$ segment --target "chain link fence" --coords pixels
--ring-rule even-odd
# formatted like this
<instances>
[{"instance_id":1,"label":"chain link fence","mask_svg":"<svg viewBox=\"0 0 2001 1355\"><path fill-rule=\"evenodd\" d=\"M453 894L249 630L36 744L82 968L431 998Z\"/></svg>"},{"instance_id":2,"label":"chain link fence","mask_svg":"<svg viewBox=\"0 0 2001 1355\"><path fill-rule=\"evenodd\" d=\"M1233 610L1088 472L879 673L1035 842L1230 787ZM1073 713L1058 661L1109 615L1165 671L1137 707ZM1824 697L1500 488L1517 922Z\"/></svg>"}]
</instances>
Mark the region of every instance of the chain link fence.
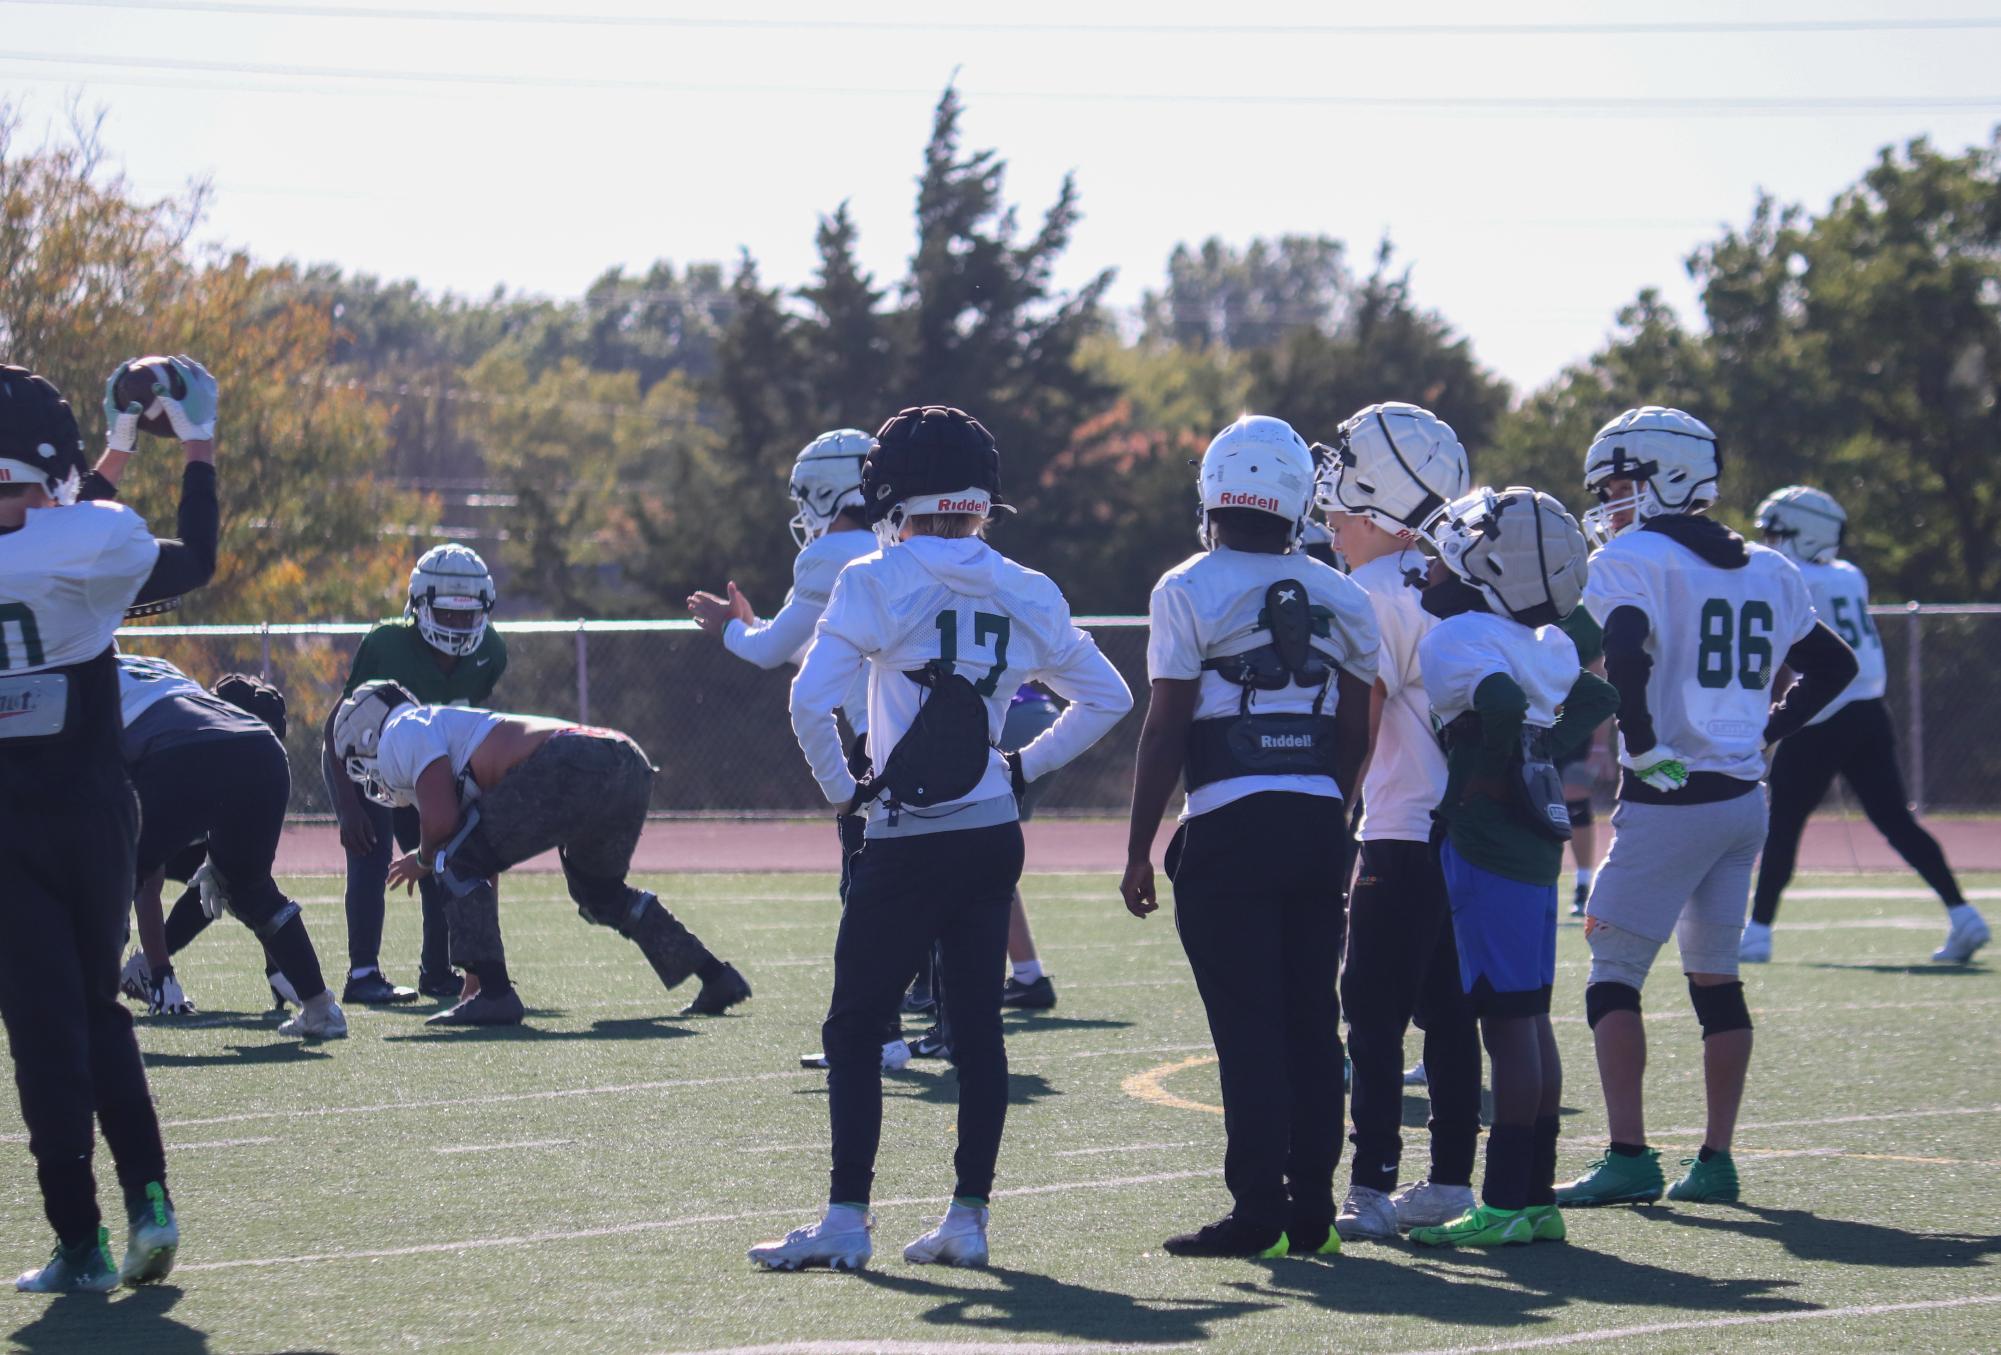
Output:
<instances>
[{"instance_id":1,"label":"chain link fence","mask_svg":"<svg viewBox=\"0 0 2001 1355\"><path fill-rule=\"evenodd\" d=\"M786 711L791 668L763 672L733 656L688 621L497 622L509 646L509 667L492 700L495 707L618 728L638 740L662 770L654 789L654 812L675 817L787 817L824 812L824 804L795 743ZM2001 652L2001 605L1915 605L1871 608L1889 666L1888 693L1911 797L1921 811L2001 809L2001 743L1967 733L2001 727L2001 692L1991 657ZM341 687L367 624L191 626L139 623L119 631L121 649L169 659L206 684L229 670L261 674L285 691L291 710L292 814L307 818L331 813L318 750L322 724ZM1137 710L1056 779L1039 803L1039 812L1085 816L1124 815L1140 718ZM1133 616L1081 619L1145 706L1147 621Z\"/></svg>"}]
</instances>

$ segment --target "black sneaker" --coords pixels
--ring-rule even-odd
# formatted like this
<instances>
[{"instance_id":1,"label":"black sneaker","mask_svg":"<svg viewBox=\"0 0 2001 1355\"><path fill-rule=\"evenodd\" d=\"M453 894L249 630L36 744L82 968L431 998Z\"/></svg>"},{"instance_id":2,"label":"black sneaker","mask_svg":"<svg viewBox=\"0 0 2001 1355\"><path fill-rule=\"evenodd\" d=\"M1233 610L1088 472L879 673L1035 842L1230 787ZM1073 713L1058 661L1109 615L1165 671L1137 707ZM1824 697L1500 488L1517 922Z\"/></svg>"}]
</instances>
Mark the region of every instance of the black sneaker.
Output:
<instances>
[{"instance_id":1,"label":"black sneaker","mask_svg":"<svg viewBox=\"0 0 2001 1355\"><path fill-rule=\"evenodd\" d=\"M521 1024L525 1014L525 1009L517 991L510 987L505 994L495 996L483 991L425 1019L427 1025L454 1026L503 1026Z\"/></svg>"},{"instance_id":2,"label":"black sneaker","mask_svg":"<svg viewBox=\"0 0 2001 1355\"><path fill-rule=\"evenodd\" d=\"M424 997L457 999L463 990L463 976L457 971L448 968L440 973L434 973L420 969L417 991Z\"/></svg>"},{"instance_id":3,"label":"black sneaker","mask_svg":"<svg viewBox=\"0 0 2001 1355\"><path fill-rule=\"evenodd\" d=\"M1056 1006L1056 998L1050 978L1046 974L1025 985L1010 975L1004 985L1001 1001L1002 1008L1010 1007L1027 1010L1047 1010Z\"/></svg>"},{"instance_id":4,"label":"black sneaker","mask_svg":"<svg viewBox=\"0 0 2001 1355\"><path fill-rule=\"evenodd\" d=\"M420 996L416 989L396 985L378 969L365 975L348 977L341 995L341 1003L375 1006L413 1002Z\"/></svg>"},{"instance_id":5,"label":"black sneaker","mask_svg":"<svg viewBox=\"0 0 2001 1355\"><path fill-rule=\"evenodd\" d=\"M695 998L682 1010L681 1015L720 1015L728 1009L752 996L751 987L733 965L725 964L721 972L712 979L704 982Z\"/></svg>"},{"instance_id":6,"label":"black sneaker","mask_svg":"<svg viewBox=\"0 0 2001 1355\"><path fill-rule=\"evenodd\" d=\"M909 1043L910 1054L915 1058L942 1058L950 1060L952 1056L952 1049L949 1039L939 1026L934 1026Z\"/></svg>"},{"instance_id":7,"label":"black sneaker","mask_svg":"<svg viewBox=\"0 0 2001 1355\"><path fill-rule=\"evenodd\" d=\"M1581 917L1585 915L1591 886L1579 882L1575 887L1572 903L1570 909L1570 915L1574 917Z\"/></svg>"},{"instance_id":8,"label":"black sneaker","mask_svg":"<svg viewBox=\"0 0 2001 1355\"><path fill-rule=\"evenodd\" d=\"M914 981L901 1000L901 1011L908 1014L919 1015L930 1014L936 1010L937 1003L928 979L920 978Z\"/></svg>"},{"instance_id":9,"label":"black sneaker","mask_svg":"<svg viewBox=\"0 0 2001 1355\"><path fill-rule=\"evenodd\" d=\"M1286 1256L1289 1250L1286 1232L1272 1228L1249 1228L1231 1215L1195 1231L1168 1238L1163 1244L1164 1250L1175 1256L1208 1257L1268 1258Z\"/></svg>"}]
</instances>

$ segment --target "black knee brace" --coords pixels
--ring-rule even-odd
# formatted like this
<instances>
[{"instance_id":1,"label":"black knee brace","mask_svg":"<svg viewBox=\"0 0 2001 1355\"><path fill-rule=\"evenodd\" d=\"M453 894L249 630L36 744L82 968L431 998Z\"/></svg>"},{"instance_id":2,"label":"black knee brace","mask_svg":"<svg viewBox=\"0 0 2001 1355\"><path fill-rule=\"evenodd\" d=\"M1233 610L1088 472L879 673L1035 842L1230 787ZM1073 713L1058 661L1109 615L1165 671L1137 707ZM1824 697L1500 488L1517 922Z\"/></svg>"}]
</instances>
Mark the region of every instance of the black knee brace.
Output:
<instances>
[{"instance_id":1,"label":"black knee brace","mask_svg":"<svg viewBox=\"0 0 2001 1355\"><path fill-rule=\"evenodd\" d=\"M1627 984L1617 982L1602 981L1588 984L1586 990L1586 1010L1588 1026L1594 1029L1607 1014L1616 1011L1630 1011L1637 1014L1641 1011L1641 996L1639 990Z\"/></svg>"},{"instance_id":2,"label":"black knee brace","mask_svg":"<svg viewBox=\"0 0 2001 1355\"><path fill-rule=\"evenodd\" d=\"M1744 985L1740 980L1718 985L1699 985L1690 978L1689 989L1692 1004L1702 1029L1704 1040L1714 1035L1752 1028L1753 1024L1744 996Z\"/></svg>"}]
</instances>

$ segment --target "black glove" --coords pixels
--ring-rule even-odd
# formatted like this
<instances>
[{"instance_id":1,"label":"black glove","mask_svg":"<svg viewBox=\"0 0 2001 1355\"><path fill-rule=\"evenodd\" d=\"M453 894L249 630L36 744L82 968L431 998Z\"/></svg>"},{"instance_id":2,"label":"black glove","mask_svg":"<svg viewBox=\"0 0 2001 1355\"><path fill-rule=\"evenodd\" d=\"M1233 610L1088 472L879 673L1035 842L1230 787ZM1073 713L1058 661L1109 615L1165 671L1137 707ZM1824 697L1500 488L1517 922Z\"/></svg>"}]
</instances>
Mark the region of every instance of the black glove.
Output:
<instances>
[{"instance_id":1,"label":"black glove","mask_svg":"<svg viewBox=\"0 0 2001 1355\"><path fill-rule=\"evenodd\" d=\"M1010 772L1012 790L1017 802L1021 800L1025 793L1027 782L1023 772L1021 755L1019 751L1004 753L1004 760Z\"/></svg>"},{"instance_id":2,"label":"black glove","mask_svg":"<svg viewBox=\"0 0 2001 1355\"><path fill-rule=\"evenodd\" d=\"M842 814L837 816L837 828L844 858L851 858L861 851L864 843L866 818L859 814Z\"/></svg>"}]
</instances>

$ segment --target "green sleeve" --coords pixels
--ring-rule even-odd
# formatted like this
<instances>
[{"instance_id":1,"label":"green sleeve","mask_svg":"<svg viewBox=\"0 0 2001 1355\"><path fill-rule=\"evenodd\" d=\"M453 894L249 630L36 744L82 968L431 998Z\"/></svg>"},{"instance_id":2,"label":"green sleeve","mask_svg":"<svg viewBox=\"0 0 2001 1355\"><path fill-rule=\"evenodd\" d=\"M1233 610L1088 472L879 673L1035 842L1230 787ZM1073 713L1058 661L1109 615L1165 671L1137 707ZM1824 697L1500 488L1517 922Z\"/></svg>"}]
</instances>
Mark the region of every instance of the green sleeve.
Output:
<instances>
[{"instance_id":1,"label":"green sleeve","mask_svg":"<svg viewBox=\"0 0 2001 1355\"><path fill-rule=\"evenodd\" d=\"M474 704L485 704L507 668L508 654L505 642L498 633L489 628L488 639L492 652L483 690L474 699Z\"/></svg>"},{"instance_id":2,"label":"green sleeve","mask_svg":"<svg viewBox=\"0 0 2001 1355\"><path fill-rule=\"evenodd\" d=\"M1618 691L1609 682L1585 670L1580 673L1562 705L1550 739L1552 755L1560 760L1584 745L1598 726L1615 714L1619 705Z\"/></svg>"},{"instance_id":3,"label":"green sleeve","mask_svg":"<svg viewBox=\"0 0 2001 1355\"><path fill-rule=\"evenodd\" d=\"M1528 699L1522 688L1507 673L1495 672L1481 681L1474 693L1474 708L1480 717L1482 740L1486 749L1497 754L1511 750L1519 740L1521 727L1529 707Z\"/></svg>"},{"instance_id":4,"label":"green sleeve","mask_svg":"<svg viewBox=\"0 0 2001 1355\"><path fill-rule=\"evenodd\" d=\"M1587 668L1603 656L1603 630L1581 604L1558 625L1571 639L1577 651L1580 664Z\"/></svg>"}]
</instances>

